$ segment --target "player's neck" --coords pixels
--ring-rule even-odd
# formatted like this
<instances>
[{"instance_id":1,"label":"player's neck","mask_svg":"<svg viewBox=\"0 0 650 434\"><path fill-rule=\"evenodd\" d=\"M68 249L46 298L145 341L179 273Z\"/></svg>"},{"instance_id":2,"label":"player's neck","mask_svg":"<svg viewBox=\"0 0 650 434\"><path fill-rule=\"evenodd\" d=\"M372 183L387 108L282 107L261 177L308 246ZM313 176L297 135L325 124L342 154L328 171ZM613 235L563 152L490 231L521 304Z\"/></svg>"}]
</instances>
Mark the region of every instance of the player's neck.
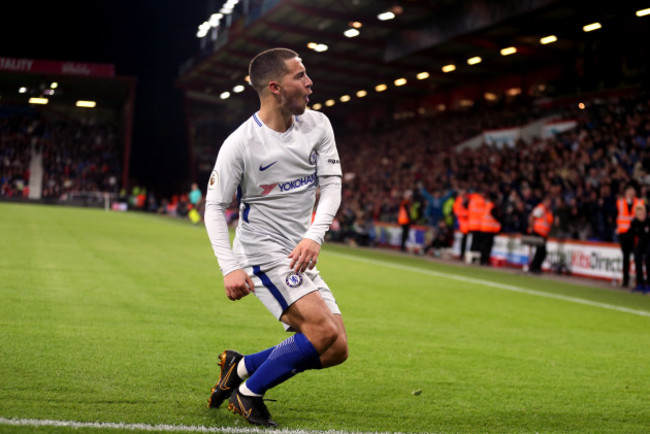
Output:
<instances>
[{"instance_id":1,"label":"player's neck","mask_svg":"<svg viewBox=\"0 0 650 434\"><path fill-rule=\"evenodd\" d=\"M291 114L282 110L281 108L269 105L263 103L259 111L259 118L267 127L277 132L283 133L291 127L293 120L293 118Z\"/></svg>"}]
</instances>

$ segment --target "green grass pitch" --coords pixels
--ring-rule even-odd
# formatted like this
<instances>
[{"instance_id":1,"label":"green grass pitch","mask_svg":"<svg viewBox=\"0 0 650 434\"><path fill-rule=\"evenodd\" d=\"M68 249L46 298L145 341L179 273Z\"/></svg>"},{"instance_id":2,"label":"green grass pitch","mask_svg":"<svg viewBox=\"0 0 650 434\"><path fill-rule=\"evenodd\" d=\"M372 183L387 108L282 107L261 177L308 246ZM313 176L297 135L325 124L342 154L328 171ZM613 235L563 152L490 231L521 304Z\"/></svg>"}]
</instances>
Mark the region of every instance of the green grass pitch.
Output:
<instances>
[{"instance_id":1,"label":"green grass pitch","mask_svg":"<svg viewBox=\"0 0 650 434\"><path fill-rule=\"evenodd\" d=\"M337 298L349 333L350 359L343 365L329 370L305 372L269 392L269 409L283 430L438 432L649 432L650 428L650 297L480 269L449 266L412 257L326 245L318 266ZM45 420L209 427L249 430L250 425L224 409L212 410L205 407L210 388L218 377L217 356L226 347L249 353L275 344L286 337L281 327L252 295L236 303L225 298L220 274L204 228L172 219L135 213L116 213L97 210L2 203L0 211L0 432L134 432L125 429L15 426L8 420Z\"/></svg>"}]
</instances>

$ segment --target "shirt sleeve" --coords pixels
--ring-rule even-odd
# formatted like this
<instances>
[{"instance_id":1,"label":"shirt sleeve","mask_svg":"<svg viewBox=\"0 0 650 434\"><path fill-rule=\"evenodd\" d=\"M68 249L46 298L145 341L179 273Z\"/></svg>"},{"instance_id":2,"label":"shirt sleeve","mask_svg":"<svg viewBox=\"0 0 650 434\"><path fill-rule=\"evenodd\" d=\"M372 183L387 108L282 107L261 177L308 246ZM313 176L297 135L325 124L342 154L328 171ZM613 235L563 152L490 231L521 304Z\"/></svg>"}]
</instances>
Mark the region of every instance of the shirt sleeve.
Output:
<instances>
[{"instance_id":1,"label":"shirt sleeve","mask_svg":"<svg viewBox=\"0 0 650 434\"><path fill-rule=\"evenodd\" d=\"M219 153L213 170L208 183L206 198L206 205L204 219L209 238L218 261L221 271L224 276L240 267L231 248L229 235L225 212L231 202L236 189L240 183L243 175L243 159L241 155L241 147L231 136L224 143Z\"/></svg>"},{"instance_id":2,"label":"shirt sleeve","mask_svg":"<svg viewBox=\"0 0 650 434\"><path fill-rule=\"evenodd\" d=\"M342 181L340 176L327 176L323 177L319 176L319 182L321 190L318 206L314 220L304 237L322 244L326 233L331 225L340 205L341 199Z\"/></svg>"},{"instance_id":3,"label":"shirt sleeve","mask_svg":"<svg viewBox=\"0 0 650 434\"><path fill-rule=\"evenodd\" d=\"M324 114L319 113L322 117L322 122L324 130L323 137L317 148L318 155L317 168L318 176L342 176L342 171L338 151L336 145L333 129L329 120Z\"/></svg>"}]
</instances>

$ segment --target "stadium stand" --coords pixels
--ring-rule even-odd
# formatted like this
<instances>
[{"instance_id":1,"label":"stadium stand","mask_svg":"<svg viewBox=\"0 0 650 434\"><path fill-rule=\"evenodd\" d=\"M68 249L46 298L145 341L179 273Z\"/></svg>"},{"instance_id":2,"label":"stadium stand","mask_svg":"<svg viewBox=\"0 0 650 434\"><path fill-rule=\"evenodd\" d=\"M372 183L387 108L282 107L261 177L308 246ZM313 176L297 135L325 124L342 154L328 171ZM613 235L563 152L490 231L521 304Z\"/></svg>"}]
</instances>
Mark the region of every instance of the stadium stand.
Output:
<instances>
[{"instance_id":1,"label":"stadium stand","mask_svg":"<svg viewBox=\"0 0 650 434\"><path fill-rule=\"evenodd\" d=\"M40 200L50 203L63 203L88 206L107 206L111 200L118 200L118 191L129 183L128 173L135 80L131 77L115 75L115 67L111 64L85 63L8 58L2 57L0 61L0 197L13 200L23 199Z\"/></svg>"},{"instance_id":2,"label":"stadium stand","mask_svg":"<svg viewBox=\"0 0 650 434\"><path fill-rule=\"evenodd\" d=\"M0 117L0 197L27 197L29 193L30 165L31 158L30 137L27 132L28 128L28 123L26 118L18 116Z\"/></svg>"},{"instance_id":3,"label":"stadium stand","mask_svg":"<svg viewBox=\"0 0 650 434\"><path fill-rule=\"evenodd\" d=\"M0 118L0 129L2 133L0 141L0 153L2 157L2 196L11 197L28 197L31 183L30 176L41 178L41 197L45 198L66 199L71 192L88 193L108 192L117 194L122 170L121 147L116 138L116 125L100 123L92 124L73 119L65 120L44 117L35 112L29 115L12 115Z\"/></svg>"},{"instance_id":4,"label":"stadium stand","mask_svg":"<svg viewBox=\"0 0 650 434\"><path fill-rule=\"evenodd\" d=\"M488 191L497 194L505 233L526 233L528 214L544 195L549 194L555 198L554 209L557 224L553 228L553 235L572 239L615 241L616 198L626 184L632 182L639 186L641 197L649 199L650 139L649 95L642 93L585 100L583 109L573 105L553 111L559 118L576 120L575 128L548 138L535 138L529 142L520 139L512 146L499 147L483 144L477 149L459 151L453 146L484 128L501 128L528 122L551 112L523 107L513 113L512 109L439 114L435 119L421 119L391 126L372 134L360 134L340 140L340 150L346 165L344 204L338 219L351 222L370 214L376 221L396 222L399 200L407 189L413 191L422 211L418 221L435 225L443 216L439 203L433 210L419 192L426 191L443 202L461 188L473 189L479 186L488 186Z\"/></svg>"}]
</instances>

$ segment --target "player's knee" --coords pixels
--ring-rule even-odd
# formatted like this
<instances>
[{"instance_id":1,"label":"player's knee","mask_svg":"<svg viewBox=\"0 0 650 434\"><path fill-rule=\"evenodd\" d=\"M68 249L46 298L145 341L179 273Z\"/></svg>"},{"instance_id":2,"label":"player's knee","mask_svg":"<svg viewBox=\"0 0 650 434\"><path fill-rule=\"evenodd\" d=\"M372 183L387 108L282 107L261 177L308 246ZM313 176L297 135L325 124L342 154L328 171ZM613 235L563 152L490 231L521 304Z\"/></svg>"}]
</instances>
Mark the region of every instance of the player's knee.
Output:
<instances>
[{"instance_id":1,"label":"player's knee","mask_svg":"<svg viewBox=\"0 0 650 434\"><path fill-rule=\"evenodd\" d=\"M339 336L339 332L334 322L330 320L326 320L319 324L315 331L315 340L318 341L314 343L316 348L322 353L333 345L337 340Z\"/></svg>"}]
</instances>

